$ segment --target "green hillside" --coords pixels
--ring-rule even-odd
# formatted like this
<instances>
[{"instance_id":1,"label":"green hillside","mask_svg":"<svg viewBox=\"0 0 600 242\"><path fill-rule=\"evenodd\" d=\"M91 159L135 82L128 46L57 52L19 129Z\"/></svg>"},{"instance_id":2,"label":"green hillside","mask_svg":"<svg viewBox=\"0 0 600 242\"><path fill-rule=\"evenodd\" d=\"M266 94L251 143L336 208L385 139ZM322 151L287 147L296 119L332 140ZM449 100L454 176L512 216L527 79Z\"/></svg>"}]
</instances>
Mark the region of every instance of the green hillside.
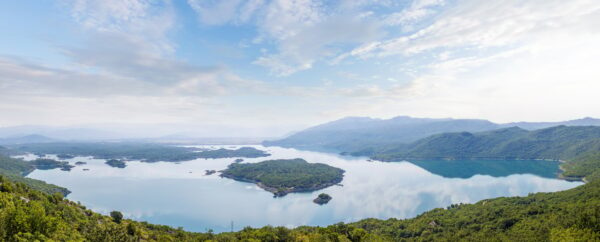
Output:
<instances>
[{"instance_id":1,"label":"green hillside","mask_svg":"<svg viewBox=\"0 0 600 242\"><path fill-rule=\"evenodd\" d=\"M39 191L44 192L48 194L59 193L65 195L69 194L70 192L68 189L51 184L48 184L42 181L24 177L26 175L31 172L35 169L32 163L23 161L23 160L11 158L4 155L0 154L0 175L4 176L8 180L15 182L19 182Z\"/></svg>"}]
</instances>

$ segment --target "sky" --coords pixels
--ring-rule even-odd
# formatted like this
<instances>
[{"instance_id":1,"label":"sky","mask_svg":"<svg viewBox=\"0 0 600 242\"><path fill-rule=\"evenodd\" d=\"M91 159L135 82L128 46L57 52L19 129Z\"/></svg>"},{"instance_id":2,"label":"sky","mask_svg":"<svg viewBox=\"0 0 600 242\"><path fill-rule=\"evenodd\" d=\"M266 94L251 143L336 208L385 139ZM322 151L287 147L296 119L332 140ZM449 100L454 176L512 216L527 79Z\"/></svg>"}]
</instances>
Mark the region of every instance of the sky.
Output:
<instances>
[{"instance_id":1,"label":"sky","mask_svg":"<svg viewBox=\"0 0 600 242\"><path fill-rule=\"evenodd\" d=\"M0 126L39 125L66 126L110 124L137 125L161 125L204 128L212 131L211 136L221 133L225 136L246 135L275 136L313 125L349 116L388 118L401 115L436 118L475 118L501 122L524 121L557 121L588 117L600 117L600 2L596 0L505 0L499 1L461 0L348 0L328 1L306 0L190 0L184 1L136 0L2 1L0 10Z\"/></svg>"}]
</instances>

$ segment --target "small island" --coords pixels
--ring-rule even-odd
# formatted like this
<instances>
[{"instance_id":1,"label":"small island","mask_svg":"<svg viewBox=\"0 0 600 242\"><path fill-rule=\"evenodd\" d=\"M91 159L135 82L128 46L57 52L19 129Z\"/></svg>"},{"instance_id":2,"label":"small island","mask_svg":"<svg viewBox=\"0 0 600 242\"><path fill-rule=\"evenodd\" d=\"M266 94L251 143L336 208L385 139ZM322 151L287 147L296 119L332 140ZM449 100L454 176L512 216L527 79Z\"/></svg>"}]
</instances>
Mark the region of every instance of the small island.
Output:
<instances>
[{"instance_id":1,"label":"small island","mask_svg":"<svg viewBox=\"0 0 600 242\"><path fill-rule=\"evenodd\" d=\"M57 158L62 159L70 159L75 158L75 156L68 154L59 154L58 153Z\"/></svg>"},{"instance_id":2,"label":"small island","mask_svg":"<svg viewBox=\"0 0 600 242\"><path fill-rule=\"evenodd\" d=\"M45 170L56 169L54 168L59 168L64 171L70 171L74 166L70 165L68 162L64 162L51 159L42 158L38 158L38 159L28 162L36 169Z\"/></svg>"},{"instance_id":3,"label":"small island","mask_svg":"<svg viewBox=\"0 0 600 242\"><path fill-rule=\"evenodd\" d=\"M205 170L205 175L208 175L206 176L211 175L217 172L216 171L216 170Z\"/></svg>"},{"instance_id":4,"label":"small island","mask_svg":"<svg viewBox=\"0 0 600 242\"><path fill-rule=\"evenodd\" d=\"M332 198L331 196L325 193L321 193L312 201L315 203L321 205L327 204Z\"/></svg>"},{"instance_id":5,"label":"small island","mask_svg":"<svg viewBox=\"0 0 600 242\"><path fill-rule=\"evenodd\" d=\"M88 163L86 162L80 161L76 161L78 162L75 162L75 165L84 165Z\"/></svg>"},{"instance_id":6,"label":"small island","mask_svg":"<svg viewBox=\"0 0 600 242\"><path fill-rule=\"evenodd\" d=\"M104 163L112 167L121 168L125 168L126 166L125 162L121 160L113 159L109 159Z\"/></svg>"},{"instance_id":7,"label":"small island","mask_svg":"<svg viewBox=\"0 0 600 242\"><path fill-rule=\"evenodd\" d=\"M245 161L243 159L239 158L237 159L235 159L234 162L239 163Z\"/></svg>"},{"instance_id":8,"label":"small island","mask_svg":"<svg viewBox=\"0 0 600 242\"><path fill-rule=\"evenodd\" d=\"M207 150L196 153L198 158L210 158L214 159L219 158L230 158L235 157L254 158L270 156L271 155L264 151L251 147L243 147L236 149L228 149L222 148L214 150Z\"/></svg>"},{"instance_id":9,"label":"small island","mask_svg":"<svg viewBox=\"0 0 600 242\"><path fill-rule=\"evenodd\" d=\"M280 197L292 192L306 192L318 190L334 185L342 181L344 172L342 169L319 163L310 163L300 158L294 159L269 160L256 163L231 163L228 168L222 171L221 176L239 181L255 183L260 187L274 194L274 197Z\"/></svg>"}]
</instances>

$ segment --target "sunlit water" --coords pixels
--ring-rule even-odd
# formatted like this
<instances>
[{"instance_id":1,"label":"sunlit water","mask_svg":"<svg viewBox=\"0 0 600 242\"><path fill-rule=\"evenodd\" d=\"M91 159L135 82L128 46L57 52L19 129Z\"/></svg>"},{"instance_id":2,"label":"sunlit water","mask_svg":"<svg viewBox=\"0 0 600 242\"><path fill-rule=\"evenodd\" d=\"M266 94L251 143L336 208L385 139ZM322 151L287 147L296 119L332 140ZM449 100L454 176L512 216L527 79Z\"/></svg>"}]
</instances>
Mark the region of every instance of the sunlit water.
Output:
<instances>
[{"instance_id":1,"label":"sunlit water","mask_svg":"<svg viewBox=\"0 0 600 242\"><path fill-rule=\"evenodd\" d=\"M464 166L453 166L437 169L423 165L432 172L408 162L385 163L381 162L370 162L365 158L355 158L326 153L303 151L285 148L253 146L273 154L266 158L244 159L244 162L257 162L268 159L291 158L302 158L310 162L324 163L346 170L341 186L334 186L310 193L294 193L278 198L252 184L219 177L218 173L206 177L204 170L223 170L236 158L218 159L201 159L177 163L171 162L146 163L135 161L127 162L127 167L123 169L110 167L102 160L80 157L68 160L72 165L77 161L86 161L86 165L77 166L70 171L52 170L36 170L27 176L68 188L73 192L67 196L71 200L78 201L95 211L106 214L113 210L122 211L127 218L179 227L192 231L202 232L211 229L217 232L230 230L232 221L236 231L246 226L258 227L267 225L292 227L302 225L328 225L339 222L351 222L366 218L410 218L428 210L456 203L473 203L483 199L504 196L523 196L533 192L549 192L563 190L578 186L581 182L569 182L552 178L552 172L557 170L557 163L545 163L543 171L523 169L511 170L512 176L501 172L499 177L487 167L480 173L469 168L466 177ZM329 193L333 198L328 204L322 206L312 203L313 199L321 192ZM552 164L549 173L548 164ZM505 165L511 166L506 160ZM222 146L229 148L236 146Z\"/></svg>"}]
</instances>

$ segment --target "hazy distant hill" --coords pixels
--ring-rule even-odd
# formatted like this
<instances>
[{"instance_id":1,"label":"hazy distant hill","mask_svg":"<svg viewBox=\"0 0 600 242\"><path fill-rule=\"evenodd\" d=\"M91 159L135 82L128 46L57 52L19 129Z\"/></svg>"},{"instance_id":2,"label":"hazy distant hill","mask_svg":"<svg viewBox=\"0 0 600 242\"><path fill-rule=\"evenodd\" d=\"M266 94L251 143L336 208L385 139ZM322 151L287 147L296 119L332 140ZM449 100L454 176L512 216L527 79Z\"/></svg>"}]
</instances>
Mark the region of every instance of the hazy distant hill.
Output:
<instances>
[{"instance_id":1,"label":"hazy distant hill","mask_svg":"<svg viewBox=\"0 0 600 242\"><path fill-rule=\"evenodd\" d=\"M568 126L600 126L600 119L596 119L588 117L580 119L559 122L518 122L512 123L502 124L503 127L519 127L525 129L531 130L547 128L555 126L563 125Z\"/></svg>"},{"instance_id":2,"label":"hazy distant hill","mask_svg":"<svg viewBox=\"0 0 600 242\"><path fill-rule=\"evenodd\" d=\"M0 137L7 138L25 136L32 134L43 136L54 139L67 140L103 140L120 138L121 136L114 132L104 129L100 129L80 127L63 127L41 126L36 126L26 125L24 126L20 126L4 127L0 128Z\"/></svg>"},{"instance_id":3,"label":"hazy distant hill","mask_svg":"<svg viewBox=\"0 0 600 242\"><path fill-rule=\"evenodd\" d=\"M499 127L498 125L485 120L465 119L441 119L413 118L405 116L402 116L390 119L376 119L361 117L352 117L346 118L320 125L301 131L281 140L263 142L264 144L288 147L336 151L350 151L364 148L366 146L375 146L399 143L407 143L434 134L446 132L471 131L474 132L495 129Z\"/></svg>"},{"instance_id":4,"label":"hazy distant hill","mask_svg":"<svg viewBox=\"0 0 600 242\"><path fill-rule=\"evenodd\" d=\"M349 117L309 128L279 140L265 141L264 145L291 147L304 149L321 150L337 152L349 152L368 149L375 149L380 146L386 146L392 144L405 144L436 134L451 132L474 132L487 131L507 127L517 126L528 130L550 127L560 125L570 125L574 126L585 125L593 125L600 126L600 119L587 118L562 122L551 122L529 123L525 122L502 124L494 123L486 120L468 119L442 119L414 118L406 116L401 116L390 119L375 119L364 117Z\"/></svg>"},{"instance_id":5,"label":"hazy distant hill","mask_svg":"<svg viewBox=\"0 0 600 242\"><path fill-rule=\"evenodd\" d=\"M445 133L431 136L406 145L389 146L373 152L372 157L377 159L389 161L408 159L528 159L570 159L590 151L600 151L600 127L594 126L557 126L549 128L530 131L516 127L476 133L465 132L451 133Z\"/></svg>"},{"instance_id":6,"label":"hazy distant hill","mask_svg":"<svg viewBox=\"0 0 600 242\"><path fill-rule=\"evenodd\" d=\"M0 138L0 144L16 144L35 143L40 143L53 142L57 140L45 136L34 134L30 135L20 136L16 136L5 138Z\"/></svg>"}]
</instances>

